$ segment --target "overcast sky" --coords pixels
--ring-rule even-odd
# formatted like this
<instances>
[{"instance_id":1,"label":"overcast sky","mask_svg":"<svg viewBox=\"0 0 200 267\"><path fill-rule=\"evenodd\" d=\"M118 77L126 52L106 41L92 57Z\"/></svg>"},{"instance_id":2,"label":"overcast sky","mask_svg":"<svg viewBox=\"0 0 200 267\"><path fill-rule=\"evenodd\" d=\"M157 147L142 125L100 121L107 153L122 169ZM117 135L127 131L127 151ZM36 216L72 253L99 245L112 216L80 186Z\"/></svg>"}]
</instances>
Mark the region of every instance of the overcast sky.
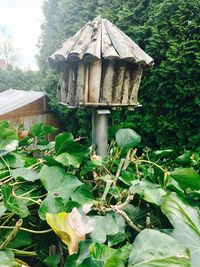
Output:
<instances>
[{"instance_id":1,"label":"overcast sky","mask_svg":"<svg viewBox=\"0 0 200 267\"><path fill-rule=\"evenodd\" d=\"M37 67L35 56L38 52L37 45L39 37L41 33L41 25L44 20L42 11L42 7L44 0L0 0L0 28L5 27L13 38L13 43L17 51L17 54L19 58L18 63L19 66L24 69L36 69Z\"/></svg>"}]
</instances>

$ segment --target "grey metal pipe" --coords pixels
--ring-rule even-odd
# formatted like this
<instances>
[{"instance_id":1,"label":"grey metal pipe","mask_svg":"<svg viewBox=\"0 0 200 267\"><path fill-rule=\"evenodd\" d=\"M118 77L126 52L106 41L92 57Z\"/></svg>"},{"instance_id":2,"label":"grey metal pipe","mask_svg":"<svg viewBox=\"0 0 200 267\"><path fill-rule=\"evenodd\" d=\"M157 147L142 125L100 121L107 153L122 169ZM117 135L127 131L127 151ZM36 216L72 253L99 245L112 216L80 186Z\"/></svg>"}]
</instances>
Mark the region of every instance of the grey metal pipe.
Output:
<instances>
[{"instance_id":1,"label":"grey metal pipe","mask_svg":"<svg viewBox=\"0 0 200 267\"><path fill-rule=\"evenodd\" d=\"M105 156L107 152L108 146L108 116L110 113L110 111L108 110L94 109L92 111L92 143L96 145L97 145L97 154L100 156Z\"/></svg>"}]
</instances>

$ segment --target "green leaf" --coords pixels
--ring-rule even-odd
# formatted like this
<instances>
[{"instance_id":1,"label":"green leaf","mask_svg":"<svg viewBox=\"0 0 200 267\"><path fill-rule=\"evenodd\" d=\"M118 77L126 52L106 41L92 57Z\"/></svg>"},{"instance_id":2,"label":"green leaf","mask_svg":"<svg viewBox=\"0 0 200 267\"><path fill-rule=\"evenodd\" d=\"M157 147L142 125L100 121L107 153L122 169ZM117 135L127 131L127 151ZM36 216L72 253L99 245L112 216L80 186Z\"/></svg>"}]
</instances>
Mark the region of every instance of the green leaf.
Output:
<instances>
[{"instance_id":1,"label":"green leaf","mask_svg":"<svg viewBox=\"0 0 200 267\"><path fill-rule=\"evenodd\" d=\"M78 250L77 254L75 254L68 256L65 266L66 267L77 267L81 265L85 260L86 259L90 257L89 251L89 247L91 243L91 240L83 240L85 241L80 241L78 245Z\"/></svg>"},{"instance_id":2,"label":"green leaf","mask_svg":"<svg viewBox=\"0 0 200 267\"><path fill-rule=\"evenodd\" d=\"M171 172L170 171L170 176L179 183L180 186L184 189L189 188L193 190L199 190L200 188L200 176L197 171L191 168L178 168Z\"/></svg>"},{"instance_id":3,"label":"green leaf","mask_svg":"<svg viewBox=\"0 0 200 267\"><path fill-rule=\"evenodd\" d=\"M111 248L105 245L97 243L90 245L90 253L93 258L96 259L103 261L105 267L123 267L125 266L122 259L119 257L120 255L118 250L116 249Z\"/></svg>"},{"instance_id":4,"label":"green leaf","mask_svg":"<svg viewBox=\"0 0 200 267\"><path fill-rule=\"evenodd\" d=\"M45 266L52 267L58 267L59 262L60 264L61 255L58 253L55 254L50 256L48 256L44 261L44 263L47 265Z\"/></svg>"},{"instance_id":5,"label":"green leaf","mask_svg":"<svg viewBox=\"0 0 200 267\"><path fill-rule=\"evenodd\" d=\"M33 135L31 136L38 137L45 136L45 135L53 133L58 129L50 125L46 125L43 123L38 123L34 124L32 127L31 125L30 132Z\"/></svg>"},{"instance_id":6,"label":"green leaf","mask_svg":"<svg viewBox=\"0 0 200 267\"><path fill-rule=\"evenodd\" d=\"M0 139L5 139L3 140L8 139L6 140L11 139L18 139L15 129L13 129L9 128L9 123L5 121L2 121L0 124Z\"/></svg>"},{"instance_id":7,"label":"green leaf","mask_svg":"<svg viewBox=\"0 0 200 267\"><path fill-rule=\"evenodd\" d=\"M5 213L6 209L3 203L4 202L0 202L0 217Z\"/></svg>"},{"instance_id":8,"label":"green leaf","mask_svg":"<svg viewBox=\"0 0 200 267\"><path fill-rule=\"evenodd\" d=\"M153 203L157 205L160 205L161 199L162 196L166 194L166 193L159 185L155 184L152 183L147 180L143 180L139 181L140 180L136 180L132 182L132 185L129 189L132 194L134 194L136 193L142 196L144 200L145 200L148 202Z\"/></svg>"},{"instance_id":9,"label":"green leaf","mask_svg":"<svg viewBox=\"0 0 200 267\"><path fill-rule=\"evenodd\" d=\"M113 246L118 244L125 240L126 238L127 240L127 234L125 233L120 232L115 235L109 236L108 237L108 244L109 246Z\"/></svg>"},{"instance_id":10,"label":"green leaf","mask_svg":"<svg viewBox=\"0 0 200 267\"><path fill-rule=\"evenodd\" d=\"M180 156L176 158L175 163L180 164L178 165L186 166L190 164L191 162L191 157L193 153L190 151L186 151L185 153Z\"/></svg>"},{"instance_id":11,"label":"green leaf","mask_svg":"<svg viewBox=\"0 0 200 267\"><path fill-rule=\"evenodd\" d=\"M168 218L174 228L172 235L175 238L184 246L190 249L192 267L199 267L200 249L200 224L199 209L194 206L189 204L174 193L170 193L163 197L163 202L161 206L162 211Z\"/></svg>"},{"instance_id":12,"label":"green leaf","mask_svg":"<svg viewBox=\"0 0 200 267\"><path fill-rule=\"evenodd\" d=\"M3 200L4 204L7 209L15 214L19 215L21 218L25 218L26 217L30 214L28 209L26 205L27 201L25 201L14 196L13 197L12 187L9 185L3 185L1 188L3 196Z\"/></svg>"},{"instance_id":13,"label":"green leaf","mask_svg":"<svg viewBox=\"0 0 200 267\"><path fill-rule=\"evenodd\" d=\"M93 219L95 219L96 225L94 230L90 235L94 242L104 243L106 241L107 237L107 235L115 235L119 233L120 232L124 232L125 227L125 223L123 219L119 215L110 213L109 213L104 216L92 216Z\"/></svg>"},{"instance_id":14,"label":"green leaf","mask_svg":"<svg viewBox=\"0 0 200 267\"><path fill-rule=\"evenodd\" d=\"M94 199L92 192L92 189L86 185L81 185L81 186L77 188L74 192L71 197L73 201L80 203L82 205L86 204L93 203Z\"/></svg>"},{"instance_id":15,"label":"green leaf","mask_svg":"<svg viewBox=\"0 0 200 267\"><path fill-rule=\"evenodd\" d=\"M141 136L134 131L134 130L127 128L125 129L120 129L116 134L116 139L118 146L122 149L130 149L136 147L141 141Z\"/></svg>"},{"instance_id":16,"label":"green leaf","mask_svg":"<svg viewBox=\"0 0 200 267\"><path fill-rule=\"evenodd\" d=\"M10 250L7 249L5 250L0 251L0 267L17 267L20 265L16 264L16 263L14 259L14 253Z\"/></svg>"},{"instance_id":17,"label":"green leaf","mask_svg":"<svg viewBox=\"0 0 200 267\"><path fill-rule=\"evenodd\" d=\"M11 168L16 168L23 167L24 165L24 161L22 157L20 155L12 153L13 154L6 155L3 157L4 161L1 159L0 160L0 169L3 169L7 168L7 165ZM7 164L6 166L5 161Z\"/></svg>"},{"instance_id":18,"label":"green leaf","mask_svg":"<svg viewBox=\"0 0 200 267\"><path fill-rule=\"evenodd\" d=\"M27 181L33 182L39 179L38 174L39 173L35 170L26 168L18 168L14 170L11 170L10 172L11 176L16 179L19 177L20 177L26 180Z\"/></svg>"},{"instance_id":19,"label":"green leaf","mask_svg":"<svg viewBox=\"0 0 200 267\"><path fill-rule=\"evenodd\" d=\"M132 172L127 171L123 171L122 169L119 179L121 181L127 185L131 186L129 185L131 185L133 181L137 179L136 174L135 174L131 171Z\"/></svg>"},{"instance_id":20,"label":"green leaf","mask_svg":"<svg viewBox=\"0 0 200 267\"><path fill-rule=\"evenodd\" d=\"M60 133L62 134L58 134L55 139L55 150L57 155L62 153L66 151L70 143L72 143L74 139L72 134L70 133Z\"/></svg>"},{"instance_id":21,"label":"green leaf","mask_svg":"<svg viewBox=\"0 0 200 267\"><path fill-rule=\"evenodd\" d=\"M74 156L66 152L59 154L56 158L55 156L55 160L61 163L62 163L63 166L70 166L70 165L76 168L79 168L80 164L80 161Z\"/></svg>"},{"instance_id":22,"label":"green leaf","mask_svg":"<svg viewBox=\"0 0 200 267\"><path fill-rule=\"evenodd\" d=\"M153 151L153 154L155 154L157 158L165 158L169 156L169 155L174 151L170 149L166 149L164 150L159 150Z\"/></svg>"},{"instance_id":23,"label":"green leaf","mask_svg":"<svg viewBox=\"0 0 200 267\"><path fill-rule=\"evenodd\" d=\"M53 196L50 194L47 195L47 196L40 205L38 212L39 215L42 220L46 220L46 213L55 213L64 212L62 211L69 213L73 208L74 207L79 207L79 204L73 201L69 201L67 202L63 199L61 197L57 197Z\"/></svg>"},{"instance_id":24,"label":"green leaf","mask_svg":"<svg viewBox=\"0 0 200 267\"><path fill-rule=\"evenodd\" d=\"M149 229L145 229L137 236L133 244L132 250L130 254L128 267L189 267L190 265L189 260L189 256L187 250L181 248L181 247L177 241L168 235L155 230Z\"/></svg>"},{"instance_id":25,"label":"green leaf","mask_svg":"<svg viewBox=\"0 0 200 267\"><path fill-rule=\"evenodd\" d=\"M50 167L45 165L41 168L39 175L41 181L44 187L48 193L53 195L62 197L63 199L68 200L73 194L76 189L82 184L79 180L79 179L72 175L67 174L63 168L62 167L54 166Z\"/></svg>"},{"instance_id":26,"label":"green leaf","mask_svg":"<svg viewBox=\"0 0 200 267\"><path fill-rule=\"evenodd\" d=\"M28 232L23 231L19 231L16 235L14 239L9 245L10 248L19 248L28 246L32 244L31 234Z\"/></svg>"}]
</instances>

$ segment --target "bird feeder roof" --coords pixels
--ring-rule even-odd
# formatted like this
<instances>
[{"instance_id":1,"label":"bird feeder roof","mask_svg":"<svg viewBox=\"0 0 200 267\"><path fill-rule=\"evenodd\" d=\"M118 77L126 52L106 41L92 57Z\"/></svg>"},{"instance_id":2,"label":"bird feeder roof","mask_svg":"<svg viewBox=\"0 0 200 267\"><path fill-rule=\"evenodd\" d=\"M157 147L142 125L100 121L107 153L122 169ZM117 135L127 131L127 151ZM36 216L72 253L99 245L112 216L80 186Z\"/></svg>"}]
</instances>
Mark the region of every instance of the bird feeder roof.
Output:
<instances>
[{"instance_id":1,"label":"bird feeder roof","mask_svg":"<svg viewBox=\"0 0 200 267\"><path fill-rule=\"evenodd\" d=\"M122 60L137 64L149 65L153 65L153 59L147 54L132 40L118 28L114 25L108 20L104 19L99 16L92 21L89 22L73 36L63 43L61 49L57 51L51 56L47 59L51 67L57 68L63 63L69 63L78 61L82 60L85 62L92 62L98 59L117 60Z\"/></svg>"}]
</instances>

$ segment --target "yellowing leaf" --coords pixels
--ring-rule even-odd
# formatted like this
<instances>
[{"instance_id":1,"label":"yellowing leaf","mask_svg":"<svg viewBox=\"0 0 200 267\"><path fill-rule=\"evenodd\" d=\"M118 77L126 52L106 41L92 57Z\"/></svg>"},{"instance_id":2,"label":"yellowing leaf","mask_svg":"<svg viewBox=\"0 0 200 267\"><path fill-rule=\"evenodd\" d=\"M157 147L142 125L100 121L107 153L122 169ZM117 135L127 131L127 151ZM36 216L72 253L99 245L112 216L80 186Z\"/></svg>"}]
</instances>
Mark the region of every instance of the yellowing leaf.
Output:
<instances>
[{"instance_id":1,"label":"yellowing leaf","mask_svg":"<svg viewBox=\"0 0 200 267\"><path fill-rule=\"evenodd\" d=\"M18 266L23 267L30 267L28 264L23 261L19 260L20 259L15 259L16 263L20 265L17 265L17 267L20 267Z\"/></svg>"},{"instance_id":2,"label":"yellowing leaf","mask_svg":"<svg viewBox=\"0 0 200 267\"><path fill-rule=\"evenodd\" d=\"M89 218L88 216L80 214L77 208L73 208L72 212L70 213L63 212L55 214L46 213L46 217L47 223L50 225L53 230L59 237L68 247L69 254L71 254L76 253L78 249L78 245L79 241L84 240L86 234L91 232L94 230L95 222L94 220Z\"/></svg>"}]
</instances>

